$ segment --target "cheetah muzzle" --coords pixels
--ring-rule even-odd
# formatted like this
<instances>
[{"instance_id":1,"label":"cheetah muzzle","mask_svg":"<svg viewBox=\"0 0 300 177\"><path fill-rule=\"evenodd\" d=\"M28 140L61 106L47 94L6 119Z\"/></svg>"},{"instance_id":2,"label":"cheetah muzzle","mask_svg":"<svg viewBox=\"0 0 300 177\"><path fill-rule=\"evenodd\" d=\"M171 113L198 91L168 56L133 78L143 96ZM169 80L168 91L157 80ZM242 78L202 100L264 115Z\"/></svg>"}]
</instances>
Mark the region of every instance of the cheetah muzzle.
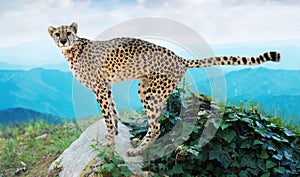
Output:
<instances>
[{"instance_id":1,"label":"cheetah muzzle","mask_svg":"<svg viewBox=\"0 0 300 177\"><path fill-rule=\"evenodd\" d=\"M132 38L117 38L106 41L94 41L77 36L78 25L74 22L70 26L64 25L56 28L51 26L48 27L48 32L58 47L60 48L68 63L71 71L75 78L95 93L97 101L101 108L103 116L105 120L108 132L106 139L105 145L114 145L114 139L117 132L117 126L119 117L115 107L111 89L111 85L117 82L128 80L140 80L138 87L138 93L147 116L149 127L147 133L136 148L129 149L128 156L135 156L140 154L154 142L160 134L160 124L158 121L163 104L181 80L188 68L197 68L208 67L218 65L254 65L261 64L267 61L279 62L280 58L280 54L276 52L268 52L256 57L248 57L232 56L214 57L195 60L187 60L177 55L169 49L157 45L140 39Z\"/></svg>"}]
</instances>

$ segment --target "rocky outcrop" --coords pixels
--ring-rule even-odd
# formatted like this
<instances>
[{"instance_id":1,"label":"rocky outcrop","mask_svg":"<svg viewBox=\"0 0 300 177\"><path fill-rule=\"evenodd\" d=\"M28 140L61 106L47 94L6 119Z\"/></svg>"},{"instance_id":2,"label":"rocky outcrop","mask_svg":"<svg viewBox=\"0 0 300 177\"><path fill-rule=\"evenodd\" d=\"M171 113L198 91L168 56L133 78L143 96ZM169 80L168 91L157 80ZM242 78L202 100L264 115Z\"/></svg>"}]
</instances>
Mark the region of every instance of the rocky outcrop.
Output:
<instances>
[{"instance_id":1,"label":"rocky outcrop","mask_svg":"<svg viewBox=\"0 0 300 177\"><path fill-rule=\"evenodd\" d=\"M97 163L96 155L100 152L93 151L91 145L96 143L102 144L105 139L104 137L107 132L104 120L102 119L93 124L85 130L77 140L71 144L71 146L64 151L51 165L50 167L48 176L51 176L55 173L59 173L59 177L82 176L88 176L89 170L93 168L91 167ZM143 160L141 156L133 157L128 157L126 153L128 149L132 147L129 137L130 137L129 128L119 122L118 128L119 132L115 140L116 145L115 146L116 150L125 160L126 164L133 173L137 174L141 174L143 173L141 169L142 161Z\"/></svg>"}]
</instances>

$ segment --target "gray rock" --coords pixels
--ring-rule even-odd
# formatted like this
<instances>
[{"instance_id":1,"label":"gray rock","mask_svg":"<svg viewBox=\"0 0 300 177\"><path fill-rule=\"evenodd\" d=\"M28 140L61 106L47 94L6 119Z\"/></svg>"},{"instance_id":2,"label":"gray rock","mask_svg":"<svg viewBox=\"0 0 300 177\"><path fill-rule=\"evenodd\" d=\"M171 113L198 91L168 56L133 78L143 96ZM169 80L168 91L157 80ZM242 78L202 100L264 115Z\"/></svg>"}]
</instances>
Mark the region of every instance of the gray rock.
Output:
<instances>
[{"instance_id":1,"label":"gray rock","mask_svg":"<svg viewBox=\"0 0 300 177\"><path fill-rule=\"evenodd\" d=\"M98 152L94 151L90 145L95 144L95 140L100 144L104 143L105 138L104 137L107 132L104 120L103 119L96 122L87 128L76 141L71 144L70 147L65 150L51 165L49 169L49 176L51 176L51 172L55 171L60 171L59 174L60 177L83 176L82 172L86 170L87 166L89 166L93 163ZM119 132L115 140L115 148L120 155L124 158L126 164L133 173L138 174L143 174L141 167L143 159L141 156L132 157L128 157L126 153L128 149L132 147L129 137L130 137L129 128L119 122L118 128Z\"/></svg>"}]
</instances>

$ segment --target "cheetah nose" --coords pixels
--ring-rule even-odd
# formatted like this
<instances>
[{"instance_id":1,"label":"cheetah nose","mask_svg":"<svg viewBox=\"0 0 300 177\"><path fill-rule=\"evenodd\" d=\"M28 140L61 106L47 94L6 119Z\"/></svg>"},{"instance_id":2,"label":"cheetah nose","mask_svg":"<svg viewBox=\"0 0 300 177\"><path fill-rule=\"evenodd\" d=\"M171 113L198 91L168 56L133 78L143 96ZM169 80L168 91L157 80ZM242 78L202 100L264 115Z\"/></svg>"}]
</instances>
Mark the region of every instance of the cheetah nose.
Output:
<instances>
[{"instance_id":1,"label":"cheetah nose","mask_svg":"<svg viewBox=\"0 0 300 177\"><path fill-rule=\"evenodd\" d=\"M64 45L67 41L67 39L63 39L59 41L62 42L60 43Z\"/></svg>"}]
</instances>

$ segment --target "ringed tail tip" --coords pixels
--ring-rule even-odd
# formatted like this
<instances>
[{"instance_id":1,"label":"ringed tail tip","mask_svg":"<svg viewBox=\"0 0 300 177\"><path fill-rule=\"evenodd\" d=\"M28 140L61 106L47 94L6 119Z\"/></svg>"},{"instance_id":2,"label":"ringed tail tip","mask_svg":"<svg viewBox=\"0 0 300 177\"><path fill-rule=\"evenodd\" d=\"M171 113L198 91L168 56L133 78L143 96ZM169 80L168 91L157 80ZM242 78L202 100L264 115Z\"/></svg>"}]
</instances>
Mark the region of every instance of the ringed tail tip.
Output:
<instances>
[{"instance_id":1,"label":"ringed tail tip","mask_svg":"<svg viewBox=\"0 0 300 177\"><path fill-rule=\"evenodd\" d=\"M269 52L265 52L267 53L262 54L263 56L267 61L280 62L281 58L281 54L279 52L271 51Z\"/></svg>"}]
</instances>

